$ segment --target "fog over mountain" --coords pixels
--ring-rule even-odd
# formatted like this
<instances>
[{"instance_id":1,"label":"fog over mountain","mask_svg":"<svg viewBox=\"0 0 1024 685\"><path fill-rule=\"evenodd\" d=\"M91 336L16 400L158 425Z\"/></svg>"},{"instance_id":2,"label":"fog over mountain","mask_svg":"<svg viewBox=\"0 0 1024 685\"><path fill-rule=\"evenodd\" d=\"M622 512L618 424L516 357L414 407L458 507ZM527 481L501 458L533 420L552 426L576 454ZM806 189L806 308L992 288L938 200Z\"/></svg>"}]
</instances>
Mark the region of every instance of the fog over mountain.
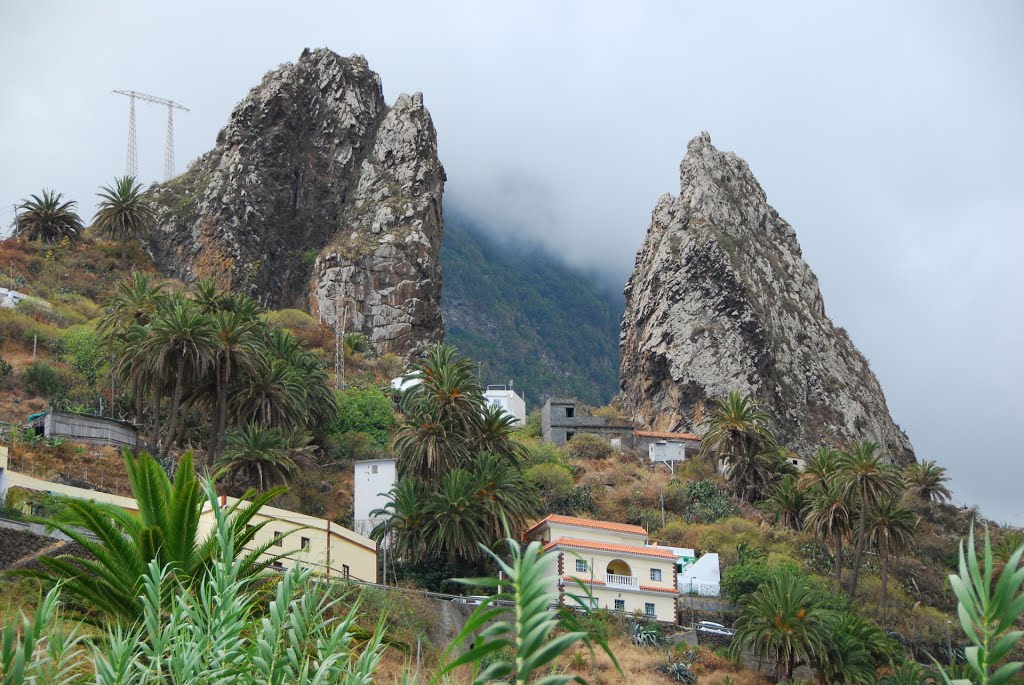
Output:
<instances>
[{"instance_id":1,"label":"fog over mountain","mask_svg":"<svg viewBox=\"0 0 1024 685\"><path fill-rule=\"evenodd\" d=\"M216 5L192 2L150 6L120 1L96 5L46 1L0 5L0 224L7 227L16 201L49 186L78 201L90 216L98 186L124 170L128 102L110 90L133 89L176 100L192 109L176 116L177 170L211 146L234 105L275 64L295 60L304 47L326 46L341 54L362 53L381 76L389 104L402 92L422 91L438 131L439 153L448 175L445 202L510 240L529 238L619 290L631 270L658 195L678 189L678 164L688 140L705 128L718 146L745 158L779 212L790 222L819 281L828 313L870 360L895 418L912 438L918 456L949 466L958 503L979 504L994 519L1024 524L1023 466L1015 401L1024 378L1022 316L1024 237L1024 90L1022 86L1024 6L1019 3L630 3L335 3ZM142 181L160 177L166 110L138 104L139 163Z\"/></svg>"}]
</instances>

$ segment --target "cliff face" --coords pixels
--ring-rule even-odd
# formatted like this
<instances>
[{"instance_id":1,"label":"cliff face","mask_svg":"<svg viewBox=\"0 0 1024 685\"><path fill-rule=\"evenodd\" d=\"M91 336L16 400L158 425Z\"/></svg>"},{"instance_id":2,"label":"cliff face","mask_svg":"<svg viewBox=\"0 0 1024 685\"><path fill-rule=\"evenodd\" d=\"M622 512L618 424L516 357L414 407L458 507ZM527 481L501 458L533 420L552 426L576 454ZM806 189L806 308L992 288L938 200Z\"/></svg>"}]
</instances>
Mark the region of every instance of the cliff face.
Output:
<instances>
[{"instance_id":1,"label":"cliff face","mask_svg":"<svg viewBox=\"0 0 1024 685\"><path fill-rule=\"evenodd\" d=\"M765 193L742 158L714 148L706 132L691 141L681 167L681 194L660 197L625 291L626 307L620 335L622 400L638 419L651 429L701 431L700 424L714 398L734 389L751 394L775 417L775 429L782 443L806 456L822 445L845 447L863 438L879 442L897 463L915 460L910 440L891 419L881 387L867 363L842 328L836 328L826 314L817 279L802 257L794 230L768 205Z\"/></svg>"},{"instance_id":2,"label":"cliff face","mask_svg":"<svg viewBox=\"0 0 1024 685\"><path fill-rule=\"evenodd\" d=\"M443 168L437 156L436 132L420 95L401 95L390 109L384 101L380 80L361 56L344 58L326 49L305 50L296 63L283 65L265 76L236 107L213 148L181 176L153 190L159 221L147 244L152 257L162 270L181 279L214 278L223 286L252 295L269 306L307 308L332 326L342 314L346 333L363 332L379 353L393 352L408 358L444 336L440 310Z\"/></svg>"}]
</instances>

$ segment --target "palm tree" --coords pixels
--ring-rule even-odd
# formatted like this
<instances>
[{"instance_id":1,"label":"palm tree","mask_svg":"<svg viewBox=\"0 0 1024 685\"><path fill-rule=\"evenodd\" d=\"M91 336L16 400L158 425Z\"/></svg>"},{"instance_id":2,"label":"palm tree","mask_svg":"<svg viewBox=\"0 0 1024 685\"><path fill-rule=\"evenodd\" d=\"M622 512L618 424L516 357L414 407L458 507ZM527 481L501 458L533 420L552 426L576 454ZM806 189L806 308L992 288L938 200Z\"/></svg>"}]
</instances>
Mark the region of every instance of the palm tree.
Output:
<instances>
[{"instance_id":1,"label":"palm tree","mask_svg":"<svg viewBox=\"0 0 1024 685\"><path fill-rule=\"evenodd\" d=\"M908 509L901 507L896 500L888 500L877 505L873 510L868 526L868 543L878 552L881 562L881 607L883 614L887 608L887 591L888 569L890 558L901 553L912 546L916 527L915 515Z\"/></svg>"},{"instance_id":2,"label":"palm tree","mask_svg":"<svg viewBox=\"0 0 1024 685\"><path fill-rule=\"evenodd\" d=\"M907 490L908 495L917 497L927 502L941 503L949 501L952 497L952 492L943 484L949 481L945 468L937 465L935 461L924 461L911 464L903 469L903 477Z\"/></svg>"},{"instance_id":3,"label":"palm tree","mask_svg":"<svg viewBox=\"0 0 1024 685\"><path fill-rule=\"evenodd\" d=\"M824 643L825 649L814 656L812 663L819 675L820 682L836 685L874 685L878 682L877 668L890 663L900 654L899 645L878 628L851 610L837 612Z\"/></svg>"},{"instance_id":4,"label":"palm tree","mask_svg":"<svg viewBox=\"0 0 1024 685\"><path fill-rule=\"evenodd\" d=\"M751 451L757 451L774 445L776 441L770 428L771 416L758 408L755 400L749 395L744 395L737 391L730 391L725 398L715 398L715 406L708 418L701 423L708 428L702 439L700 452L702 455L713 454L719 459L724 459Z\"/></svg>"},{"instance_id":5,"label":"palm tree","mask_svg":"<svg viewBox=\"0 0 1024 685\"><path fill-rule=\"evenodd\" d=\"M265 491L268 485L276 484L285 485L295 476L299 469L293 455L289 453L289 446L287 437L277 428L267 428L255 423L249 423L241 428L230 432L227 436L225 449L214 466L215 471L222 472L233 479L240 475L249 483L255 484L258 491Z\"/></svg>"},{"instance_id":6,"label":"palm tree","mask_svg":"<svg viewBox=\"0 0 1024 685\"><path fill-rule=\"evenodd\" d=\"M870 512L880 503L901 495L902 482L898 468L883 461L879 444L869 441L860 441L852 451L842 453L839 462L839 480L845 495L853 501L857 502L859 507L858 515L859 519L854 566L849 591L852 597L856 595L857 582L865 545L867 522Z\"/></svg>"},{"instance_id":7,"label":"palm tree","mask_svg":"<svg viewBox=\"0 0 1024 685\"><path fill-rule=\"evenodd\" d=\"M932 672L913 661L907 661L902 664L892 673L886 676L880 681L880 685L936 685L940 682Z\"/></svg>"},{"instance_id":8,"label":"palm tree","mask_svg":"<svg viewBox=\"0 0 1024 685\"><path fill-rule=\"evenodd\" d=\"M264 359L241 378L232 392L230 399L231 413L238 423L253 421L288 430L304 428L307 416L305 384L308 380L300 371L284 360L264 355Z\"/></svg>"},{"instance_id":9,"label":"palm tree","mask_svg":"<svg viewBox=\"0 0 1024 685\"><path fill-rule=\"evenodd\" d=\"M473 450L478 453L488 453L506 458L512 465L519 465L529 456L529 450L515 438L515 418L499 406L487 403L480 421L477 438Z\"/></svg>"},{"instance_id":10,"label":"palm tree","mask_svg":"<svg viewBox=\"0 0 1024 685\"><path fill-rule=\"evenodd\" d=\"M734 496L744 502L752 503L762 498L772 485L787 473L796 473L790 463L782 457L778 449L773 446L767 449L755 443L749 443L738 451L728 453L721 459L726 467L725 478L732 488Z\"/></svg>"},{"instance_id":11,"label":"palm tree","mask_svg":"<svg viewBox=\"0 0 1024 685\"><path fill-rule=\"evenodd\" d=\"M470 468L470 472L476 484L475 498L488 515L487 539L481 541L489 546L500 539L521 530L525 530L527 526L539 514L539 494L534 486L524 478L519 469L512 465L503 457L484 452L478 455Z\"/></svg>"},{"instance_id":12,"label":"palm tree","mask_svg":"<svg viewBox=\"0 0 1024 685\"><path fill-rule=\"evenodd\" d=\"M426 503L425 512L430 521L428 528L431 534L428 544L433 556L445 559L457 559L471 562L481 558L481 543L489 542L487 532L490 523L487 511L477 497L480 485L470 472L463 469L454 469L439 479L437 489Z\"/></svg>"},{"instance_id":13,"label":"palm tree","mask_svg":"<svg viewBox=\"0 0 1024 685\"><path fill-rule=\"evenodd\" d=\"M146 235L155 220L155 211L144 196L144 187L136 182L135 177L127 176L116 178L112 186L104 186L97 195L101 200L97 213L93 221L95 227L121 243L120 265L122 270L126 267L126 248L128 240Z\"/></svg>"},{"instance_id":14,"label":"palm tree","mask_svg":"<svg viewBox=\"0 0 1024 685\"><path fill-rule=\"evenodd\" d=\"M806 519L806 527L815 533L818 538L831 542L835 559L836 590L842 589L842 554L843 538L851 531L852 515L852 508L849 498L838 483L829 483L822 487L816 488L812 497L811 506Z\"/></svg>"},{"instance_id":15,"label":"palm tree","mask_svg":"<svg viewBox=\"0 0 1024 685\"><path fill-rule=\"evenodd\" d=\"M106 304L105 312L101 318L97 330L109 340L122 336L134 326L148 326L168 296L165 290L165 284L153 281L151 275L143 272L133 272L130 276L117 285L114 297Z\"/></svg>"},{"instance_id":16,"label":"palm tree","mask_svg":"<svg viewBox=\"0 0 1024 685\"><path fill-rule=\"evenodd\" d=\"M741 613L733 627L735 633L730 649L737 658L747 649L752 650L761 660L772 659L774 676L779 681L790 681L797 662L807 663L825 651L825 640L834 621L834 613L824 607L820 594L811 588L800 575L788 571L773 575L755 591L741 599Z\"/></svg>"},{"instance_id":17,"label":"palm tree","mask_svg":"<svg viewBox=\"0 0 1024 685\"><path fill-rule=\"evenodd\" d=\"M788 474L778 483L768 498L760 504L760 509L770 515L774 524L781 525L797 531L802 531L808 503L807 493L798 486L796 475Z\"/></svg>"},{"instance_id":18,"label":"palm tree","mask_svg":"<svg viewBox=\"0 0 1024 685\"><path fill-rule=\"evenodd\" d=\"M427 522L426 504L430 494L428 486L423 481L413 478L404 478L398 482L386 496L387 502L384 507L371 512L372 517L379 517L383 520L370 532L370 537L382 545L389 539L395 556L417 563L425 550L426 541L429 537Z\"/></svg>"},{"instance_id":19,"label":"palm tree","mask_svg":"<svg viewBox=\"0 0 1024 685\"><path fill-rule=\"evenodd\" d=\"M217 411L211 426L211 435L207 458L209 462L222 450L228 422L227 401L233 373L236 369L251 370L261 361L259 350L259 320L239 312L221 310L214 314L214 331L217 347L215 355L215 370Z\"/></svg>"},{"instance_id":20,"label":"palm tree","mask_svg":"<svg viewBox=\"0 0 1024 685\"><path fill-rule=\"evenodd\" d=\"M160 569L164 568L185 587L190 587L204 577L218 554L214 534L201 538L199 522L206 500L194 469L190 451L182 457L173 483L150 455L143 453L136 457L126 450L124 460L138 512L130 512L117 506L68 498L59 519L45 521L83 547L91 558L61 555L39 557L45 571L19 570L19 574L62 583L64 589L103 613L132 623L142 614L141 587L152 561ZM275 556L262 557L279 538L246 552L242 550L268 522L252 523L260 508L284 491L272 490L257 496L250 493L226 509L234 541L234 549L244 555L240 560L241 577L253 578L281 557Z\"/></svg>"},{"instance_id":21,"label":"palm tree","mask_svg":"<svg viewBox=\"0 0 1024 685\"><path fill-rule=\"evenodd\" d=\"M168 436L160 456L166 459L177 430L177 423L186 373L191 381L195 381L211 367L216 349L213 322L211 317L204 315L188 300L182 297L173 297L168 306L162 308L151 325L149 334L142 343L142 348L155 375L160 378L173 377L174 388L172 397Z\"/></svg>"},{"instance_id":22,"label":"palm tree","mask_svg":"<svg viewBox=\"0 0 1024 685\"><path fill-rule=\"evenodd\" d=\"M839 452L829 447L820 447L815 454L808 459L803 470L800 475L798 481L800 487L809 490L815 487L824 487L835 478L839 468Z\"/></svg>"},{"instance_id":23,"label":"palm tree","mask_svg":"<svg viewBox=\"0 0 1024 685\"><path fill-rule=\"evenodd\" d=\"M33 194L30 200L23 200L19 206L15 221L15 237L36 240L46 243L60 243L65 237L74 242L80 237L83 227L82 221L75 211L76 201L61 202L62 194L49 190L43 190L42 197Z\"/></svg>"}]
</instances>

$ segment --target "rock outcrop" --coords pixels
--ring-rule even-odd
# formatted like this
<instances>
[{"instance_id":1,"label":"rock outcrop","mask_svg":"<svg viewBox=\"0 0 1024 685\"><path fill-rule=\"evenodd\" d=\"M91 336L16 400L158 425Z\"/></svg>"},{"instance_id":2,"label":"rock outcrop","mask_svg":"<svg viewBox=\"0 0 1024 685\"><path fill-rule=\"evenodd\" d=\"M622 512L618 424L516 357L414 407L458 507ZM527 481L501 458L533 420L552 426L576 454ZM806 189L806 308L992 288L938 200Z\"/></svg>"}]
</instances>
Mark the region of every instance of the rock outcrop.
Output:
<instances>
[{"instance_id":1,"label":"rock outcrop","mask_svg":"<svg viewBox=\"0 0 1024 685\"><path fill-rule=\"evenodd\" d=\"M702 432L701 422L710 409L710 400L733 389L752 394L775 419L775 429L782 443L806 456L822 445L845 447L860 439L878 441L895 461L905 463L915 460L908 436L892 421L880 384L843 329L835 327L826 314L816 277L802 257L794 230L774 211L746 163L734 154L715 149L706 131L691 141L681 167L681 194L660 197L625 291L627 303L621 330L621 399L637 419L652 429Z\"/></svg>"},{"instance_id":2,"label":"rock outcrop","mask_svg":"<svg viewBox=\"0 0 1024 685\"><path fill-rule=\"evenodd\" d=\"M153 189L159 219L147 242L152 258L162 270L181 279L214 278L223 286L252 295L269 306L309 309L331 327L341 314L346 333L362 332L378 352L410 357L444 336L440 308L443 169L437 155L436 133L421 94L401 95L390 108L384 100L380 79L362 56L341 57L327 49L305 50L297 61L270 72L236 107L212 150L198 159L186 173Z\"/></svg>"}]
</instances>

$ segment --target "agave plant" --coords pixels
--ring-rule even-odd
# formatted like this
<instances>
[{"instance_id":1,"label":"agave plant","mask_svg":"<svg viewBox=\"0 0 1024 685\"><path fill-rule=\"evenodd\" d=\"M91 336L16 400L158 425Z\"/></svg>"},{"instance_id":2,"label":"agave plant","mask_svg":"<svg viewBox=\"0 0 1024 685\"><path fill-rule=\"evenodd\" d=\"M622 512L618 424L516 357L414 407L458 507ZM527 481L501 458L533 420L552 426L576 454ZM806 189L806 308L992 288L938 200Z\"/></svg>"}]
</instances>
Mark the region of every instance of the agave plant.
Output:
<instances>
[{"instance_id":1,"label":"agave plant","mask_svg":"<svg viewBox=\"0 0 1024 685\"><path fill-rule=\"evenodd\" d=\"M53 589L40 604L32 621L23 617L20 633L15 621L3 628L0 662L3 685L42 683L117 685L163 685L167 683L193 683L203 685L350 685L371 683L384 652L383 623L364 641L356 639L357 600L344 617L330 617L342 597L330 598L328 587L311 581L310 572L297 566L283 575L265 612L254 618L254 609L263 600L248 585L244 560L236 559L235 528L230 511L217 506L217 496L212 483L204 483L205 499L215 516L216 558L210 572L198 586L184 586L154 559L150 561L141 582L142 612L139 622L129 629L120 624L108 630L105 640L98 640L90 657L80 646L75 632L64 633L57 609L62 587Z\"/></svg>"},{"instance_id":2,"label":"agave plant","mask_svg":"<svg viewBox=\"0 0 1024 685\"><path fill-rule=\"evenodd\" d=\"M949 576L950 584L958 600L958 613L961 625L972 645L963 649L975 685L1004 685L1011 682L1015 675L1024 668L1024 662L1010 662L1000 665L1024 636L1024 630L1015 629L1015 625L1024 613L1024 566L1020 565L1024 550L1024 544L1012 553L997 578L989 531L985 531L982 561L979 560L972 527L966 546L961 542L959 557L959 574ZM943 671L941 681L947 685L971 685L973 680L963 679L953 680Z\"/></svg>"},{"instance_id":3,"label":"agave plant","mask_svg":"<svg viewBox=\"0 0 1024 685\"><path fill-rule=\"evenodd\" d=\"M618 662L603 640L588 637L573 612L549 612L549 607L558 602L557 575L549 557L541 553L541 544L534 540L523 550L517 540L507 539L510 563L485 548L504 574L504 579L486 578L457 581L466 584L507 589L482 602L470 617L461 632L445 652L446 660L476 634L475 642L458 658L448 661L430 681L431 685L441 682L461 666L474 666L487 656L506 649L515 656L513 661L496 660L474 676L473 685L479 685L511 677L519 685L535 682L539 685L561 685L573 681L586 685L586 681L579 675L560 673L534 678L551 667L555 660L579 644L587 645L593 652L593 642L597 643L621 672ZM582 612L589 613L590 594L585 585L579 583L582 595L566 594ZM510 602L514 604L512 610L496 602Z\"/></svg>"}]
</instances>

